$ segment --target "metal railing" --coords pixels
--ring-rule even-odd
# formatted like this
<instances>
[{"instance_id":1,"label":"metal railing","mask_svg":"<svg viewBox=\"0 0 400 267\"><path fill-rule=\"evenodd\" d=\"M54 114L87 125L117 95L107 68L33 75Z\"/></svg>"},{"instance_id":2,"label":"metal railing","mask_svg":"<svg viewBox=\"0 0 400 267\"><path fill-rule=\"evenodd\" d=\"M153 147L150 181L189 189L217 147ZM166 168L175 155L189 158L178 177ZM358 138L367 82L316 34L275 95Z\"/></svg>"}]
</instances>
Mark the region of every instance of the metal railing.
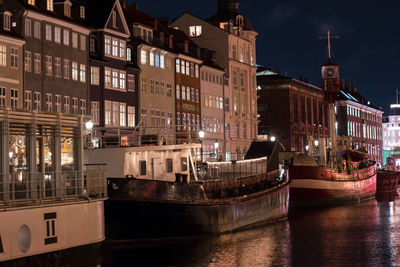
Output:
<instances>
[{"instance_id":1,"label":"metal railing","mask_svg":"<svg viewBox=\"0 0 400 267\"><path fill-rule=\"evenodd\" d=\"M103 198L107 197L106 180L104 176L104 170L99 167L96 168L92 167L83 171L66 171L56 172L34 173L24 172L8 174L0 174L0 208L27 207L48 204L64 203Z\"/></svg>"},{"instance_id":2,"label":"metal railing","mask_svg":"<svg viewBox=\"0 0 400 267\"><path fill-rule=\"evenodd\" d=\"M231 179L235 179L247 177L251 177L267 173L267 164L268 160L266 156L262 158L249 160L236 161L224 162L208 162L201 167L203 168L199 168L198 174L199 180L214 180Z\"/></svg>"}]
</instances>

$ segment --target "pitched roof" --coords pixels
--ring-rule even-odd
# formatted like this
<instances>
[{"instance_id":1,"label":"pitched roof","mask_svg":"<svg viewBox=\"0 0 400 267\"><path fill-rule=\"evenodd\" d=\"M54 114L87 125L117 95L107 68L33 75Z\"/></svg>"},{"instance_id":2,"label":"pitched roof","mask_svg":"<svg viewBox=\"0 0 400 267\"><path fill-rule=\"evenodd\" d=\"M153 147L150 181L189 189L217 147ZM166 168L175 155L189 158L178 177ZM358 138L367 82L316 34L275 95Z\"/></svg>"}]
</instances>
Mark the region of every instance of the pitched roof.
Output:
<instances>
[{"instance_id":1,"label":"pitched roof","mask_svg":"<svg viewBox=\"0 0 400 267\"><path fill-rule=\"evenodd\" d=\"M108 19L110 15L110 13L115 3L115 0L102 0L100 5L98 0L87 0L85 5L86 7L86 18L85 20L88 25L94 28L103 28L107 22Z\"/></svg>"}]
</instances>

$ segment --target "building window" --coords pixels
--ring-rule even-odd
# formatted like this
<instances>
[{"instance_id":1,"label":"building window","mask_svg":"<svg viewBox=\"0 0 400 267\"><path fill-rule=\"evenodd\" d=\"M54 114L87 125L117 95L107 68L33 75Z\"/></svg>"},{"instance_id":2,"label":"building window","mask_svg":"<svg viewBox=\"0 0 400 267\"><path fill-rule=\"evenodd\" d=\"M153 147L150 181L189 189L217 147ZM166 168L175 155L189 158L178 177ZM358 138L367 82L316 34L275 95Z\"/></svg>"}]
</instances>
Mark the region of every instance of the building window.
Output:
<instances>
[{"instance_id":1,"label":"building window","mask_svg":"<svg viewBox=\"0 0 400 267\"><path fill-rule=\"evenodd\" d=\"M68 96L64 96L64 112L66 113L70 113L70 97Z\"/></svg>"},{"instance_id":2,"label":"building window","mask_svg":"<svg viewBox=\"0 0 400 267\"><path fill-rule=\"evenodd\" d=\"M160 67L160 65L159 54L155 54L155 67Z\"/></svg>"},{"instance_id":3,"label":"building window","mask_svg":"<svg viewBox=\"0 0 400 267\"><path fill-rule=\"evenodd\" d=\"M176 59L176 72L179 73L180 73L180 60L178 59Z\"/></svg>"},{"instance_id":4,"label":"building window","mask_svg":"<svg viewBox=\"0 0 400 267\"><path fill-rule=\"evenodd\" d=\"M141 52L141 64L145 65L146 63L147 65L147 51L142 49Z\"/></svg>"},{"instance_id":5,"label":"building window","mask_svg":"<svg viewBox=\"0 0 400 267\"><path fill-rule=\"evenodd\" d=\"M80 101L80 114L82 115L86 115L86 100L82 99Z\"/></svg>"},{"instance_id":6,"label":"building window","mask_svg":"<svg viewBox=\"0 0 400 267\"><path fill-rule=\"evenodd\" d=\"M122 71L120 71L119 78L119 88L125 90L126 88L126 73Z\"/></svg>"},{"instance_id":7,"label":"building window","mask_svg":"<svg viewBox=\"0 0 400 267\"><path fill-rule=\"evenodd\" d=\"M0 106L4 107L5 105L6 107L6 88L4 87L0 87Z\"/></svg>"},{"instance_id":8,"label":"building window","mask_svg":"<svg viewBox=\"0 0 400 267\"><path fill-rule=\"evenodd\" d=\"M19 64L18 62L19 56L19 50L16 48L11 48L10 51L10 66L14 68L18 68Z\"/></svg>"},{"instance_id":9,"label":"building window","mask_svg":"<svg viewBox=\"0 0 400 267\"><path fill-rule=\"evenodd\" d=\"M120 118L119 116L120 125L121 127L125 127L126 125L126 104L124 103L120 103L119 106Z\"/></svg>"},{"instance_id":10,"label":"building window","mask_svg":"<svg viewBox=\"0 0 400 267\"><path fill-rule=\"evenodd\" d=\"M55 76L57 77L61 77L61 58L59 58L55 57L54 60Z\"/></svg>"},{"instance_id":11,"label":"building window","mask_svg":"<svg viewBox=\"0 0 400 267\"><path fill-rule=\"evenodd\" d=\"M91 84L94 85L99 85L99 68L97 67L93 67L92 65L91 70Z\"/></svg>"},{"instance_id":12,"label":"building window","mask_svg":"<svg viewBox=\"0 0 400 267\"><path fill-rule=\"evenodd\" d=\"M100 115L99 102L95 101L92 101L91 104L91 114L92 122L96 125L98 125L100 121L99 122Z\"/></svg>"},{"instance_id":13,"label":"building window","mask_svg":"<svg viewBox=\"0 0 400 267\"><path fill-rule=\"evenodd\" d=\"M165 67L165 59L164 55L161 54L160 57L160 68L164 69Z\"/></svg>"},{"instance_id":14,"label":"building window","mask_svg":"<svg viewBox=\"0 0 400 267\"><path fill-rule=\"evenodd\" d=\"M112 56L117 57L118 55L118 40L114 39L112 39Z\"/></svg>"},{"instance_id":15,"label":"building window","mask_svg":"<svg viewBox=\"0 0 400 267\"><path fill-rule=\"evenodd\" d=\"M119 56L121 59L125 59L125 58L126 43L125 42L120 40L119 43Z\"/></svg>"},{"instance_id":16,"label":"building window","mask_svg":"<svg viewBox=\"0 0 400 267\"><path fill-rule=\"evenodd\" d=\"M0 66L4 66L8 65L6 64L7 60L7 49L5 45L0 45Z\"/></svg>"},{"instance_id":17,"label":"building window","mask_svg":"<svg viewBox=\"0 0 400 267\"><path fill-rule=\"evenodd\" d=\"M112 125L115 126L119 126L120 122L119 121L119 114L120 116L119 109L120 107L119 102L112 102Z\"/></svg>"},{"instance_id":18,"label":"building window","mask_svg":"<svg viewBox=\"0 0 400 267\"><path fill-rule=\"evenodd\" d=\"M189 26L189 36L192 37L196 37L201 36L202 32L202 26Z\"/></svg>"},{"instance_id":19,"label":"building window","mask_svg":"<svg viewBox=\"0 0 400 267\"><path fill-rule=\"evenodd\" d=\"M128 127L134 127L135 125L135 107L133 106L128 106Z\"/></svg>"},{"instance_id":20,"label":"building window","mask_svg":"<svg viewBox=\"0 0 400 267\"><path fill-rule=\"evenodd\" d=\"M24 94L24 108L28 110L31 110L32 108L32 96L31 91L25 91Z\"/></svg>"},{"instance_id":21,"label":"building window","mask_svg":"<svg viewBox=\"0 0 400 267\"><path fill-rule=\"evenodd\" d=\"M18 89L11 89L11 95L10 99L11 103L11 108L18 108L19 106L19 96Z\"/></svg>"},{"instance_id":22,"label":"building window","mask_svg":"<svg viewBox=\"0 0 400 267\"><path fill-rule=\"evenodd\" d=\"M97 46L96 43L96 39L93 37L91 37L90 40L90 52L92 53L96 53L97 48L95 47Z\"/></svg>"},{"instance_id":23,"label":"building window","mask_svg":"<svg viewBox=\"0 0 400 267\"><path fill-rule=\"evenodd\" d=\"M62 113L61 112L61 95L55 95L55 100L56 112Z\"/></svg>"},{"instance_id":24,"label":"building window","mask_svg":"<svg viewBox=\"0 0 400 267\"><path fill-rule=\"evenodd\" d=\"M186 75L190 75L190 63L188 62L186 62Z\"/></svg>"},{"instance_id":25,"label":"building window","mask_svg":"<svg viewBox=\"0 0 400 267\"><path fill-rule=\"evenodd\" d=\"M146 126L147 124L147 109L143 108L141 110L141 121L143 126Z\"/></svg>"},{"instance_id":26,"label":"building window","mask_svg":"<svg viewBox=\"0 0 400 267\"><path fill-rule=\"evenodd\" d=\"M63 32L63 44L67 46L69 46L70 34L69 30L64 29Z\"/></svg>"},{"instance_id":27,"label":"building window","mask_svg":"<svg viewBox=\"0 0 400 267\"><path fill-rule=\"evenodd\" d=\"M131 48L127 48L127 59L126 57L127 61L132 61L132 52Z\"/></svg>"},{"instance_id":28,"label":"building window","mask_svg":"<svg viewBox=\"0 0 400 267\"><path fill-rule=\"evenodd\" d=\"M39 92L35 92L34 97L34 110L39 111L41 110L41 93Z\"/></svg>"},{"instance_id":29,"label":"building window","mask_svg":"<svg viewBox=\"0 0 400 267\"><path fill-rule=\"evenodd\" d=\"M198 78L199 78L199 66L197 63L195 66L195 77Z\"/></svg>"},{"instance_id":30,"label":"building window","mask_svg":"<svg viewBox=\"0 0 400 267\"><path fill-rule=\"evenodd\" d=\"M53 11L53 0L47 0L47 10L52 11Z\"/></svg>"},{"instance_id":31,"label":"building window","mask_svg":"<svg viewBox=\"0 0 400 267\"><path fill-rule=\"evenodd\" d=\"M47 24L46 25L46 40L51 41L52 39L52 26Z\"/></svg>"},{"instance_id":32,"label":"building window","mask_svg":"<svg viewBox=\"0 0 400 267\"><path fill-rule=\"evenodd\" d=\"M76 32L72 32L72 38L71 40L73 49L74 48L78 48L78 34Z\"/></svg>"},{"instance_id":33,"label":"building window","mask_svg":"<svg viewBox=\"0 0 400 267\"><path fill-rule=\"evenodd\" d=\"M74 97L72 99L72 113L76 115L78 114L78 99Z\"/></svg>"},{"instance_id":34,"label":"building window","mask_svg":"<svg viewBox=\"0 0 400 267\"><path fill-rule=\"evenodd\" d=\"M25 35L27 36L31 36L32 32L32 21L28 19L25 19Z\"/></svg>"},{"instance_id":35,"label":"building window","mask_svg":"<svg viewBox=\"0 0 400 267\"><path fill-rule=\"evenodd\" d=\"M37 53L35 53L34 56L34 71L36 74L40 74L41 72L41 55Z\"/></svg>"},{"instance_id":36,"label":"building window","mask_svg":"<svg viewBox=\"0 0 400 267\"><path fill-rule=\"evenodd\" d=\"M78 63L73 61L72 64L72 79L77 81L78 79Z\"/></svg>"},{"instance_id":37,"label":"building window","mask_svg":"<svg viewBox=\"0 0 400 267\"><path fill-rule=\"evenodd\" d=\"M141 176L146 175L146 161L139 161L140 170L140 174Z\"/></svg>"},{"instance_id":38,"label":"building window","mask_svg":"<svg viewBox=\"0 0 400 267\"><path fill-rule=\"evenodd\" d=\"M65 59L64 60L64 66L63 64L64 70L64 77L65 79L69 79L70 77L70 65L69 60Z\"/></svg>"},{"instance_id":39,"label":"building window","mask_svg":"<svg viewBox=\"0 0 400 267\"><path fill-rule=\"evenodd\" d=\"M111 53L111 38L108 36L103 37L106 39L104 39L105 47L105 55L110 55Z\"/></svg>"},{"instance_id":40,"label":"building window","mask_svg":"<svg viewBox=\"0 0 400 267\"><path fill-rule=\"evenodd\" d=\"M46 94L46 110L49 112L53 111L52 110L52 94Z\"/></svg>"},{"instance_id":41,"label":"building window","mask_svg":"<svg viewBox=\"0 0 400 267\"><path fill-rule=\"evenodd\" d=\"M172 85L171 84L167 84L167 91L166 95L169 97L172 97Z\"/></svg>"},{"instance_id":42,"label":"building window","mask_svg":"<svg viewBox=\"0 0 400 267\"><path fill-rule=\"evenodd\" d=\"M46 75L51 76L52 74L52 57L47 55L46 56Z\"/></svg>"},{"instance_id":43,"label":"building window","mask_svg":"<svg viewBox=\"0 0 400 267\"><path fill-rule=\"evenodd\" d=\"M176 85L176 99L180 99L181 98L180 85Z\"/></svg>"},{"instance_id":44,"label":"building window","mask_svg":"<svg viewBox=\"0 0 400 267\"><path fill-rule=\"evenodd\" d=\"M34 23L34 37L38 39L42 38L41 37L41 27L40 22L36 21Z\"/></svg>"},{"instance_id":45,"label":"building window","mask_svg":"<svg viewBox=\"0 0 400 267\"><path fill-rule=\"evenodd\" d=\"M61 41L61 29L59 27L55 27L54 30L54 40L56 43L60 43Z\"/></svg>"},{"instance_id":46,"label":"building window","mask_svg":"<svg viewBox=\"0 0 400 267\"><path fill-rule=\"evenodd\" d=\"M32 63L31 52L27 51L25 51L25 61L24 68L25 66L25 71L30 72L31 72L32 68Z\"/></svg>"},{"instance_id":47,"label":"building window","mask_svg":"<svg viewBox=\"0 0 400 267\"><path fill-rule=\"evenodd\" d=\"M9 32L11 24L10 22L11 18L11 17L10 13L6 12L8 13L2 13L4 14L3 17L4 15L3 22L3 26L4 30L8 30Z\"/></svg>"},{"instance_id":48,"label":"building window","mask_svg":"<svg viewBox=\"0 0 400 267\"><path fill-rule=\"evenodd\" d=\"M112 73L112 87L114 88L118 88L119 85L118 80L118 71L113 70Z\"/></svg>"},{"instance_id":49,"label":"building window","mask_svg":"<svg viewBox=\"0 0 400 267\"><path fill-rule=\"evenodd\" d=\"M86 82L86 65L84 64L80 64L80 81L84 83Z\"/></svg>"},{"instance_id":50,"label":"building window","mask_svg":"<svg viewBox=\"0 0 400 267\"><path fill-rule=\"evenodd\" d=\"M127 79L127 87L128 91L135 91L135 77L134 75L128 74Z\"/></svg>"},{"instance_id":51,"label":"building window","mask_svg":"<svg viewBox=\"0 0 400 267\"><path fill-rule=\"evenodd\" d=\"M80 50L82 51L86 51L86 36L82 35L80 35Z\"/></svg>"},{"instance_id":52,"label":"building window","mask_svg":"<svg viewBox=\"0 0 400 267\"><path fill-rule=\"evenodd\" d=\"M110 88L111 86L111 69L109 68L105 68L104 71L104 85L106 88Z\"/></svg>"},{"instance_id":53,"label":"building window","mask_svg":"<svg viewBox=\"0 0 400 267\"><path fill-rule=\"evenodd\" d=\"M80 17L81 19L85 19L85 6L80 6Z\"/></svg>"},{"instance_id":54,"label":"building window","mask_svg":"<svg viewBox=\"0 0 400 267\"><path fill-rule=\"evenodd\" d=\"M150 57L149 63L150 62L149 64L152 66L154 66L154 53L150 51L149 57Z\"/></svg>"}]
</instances>

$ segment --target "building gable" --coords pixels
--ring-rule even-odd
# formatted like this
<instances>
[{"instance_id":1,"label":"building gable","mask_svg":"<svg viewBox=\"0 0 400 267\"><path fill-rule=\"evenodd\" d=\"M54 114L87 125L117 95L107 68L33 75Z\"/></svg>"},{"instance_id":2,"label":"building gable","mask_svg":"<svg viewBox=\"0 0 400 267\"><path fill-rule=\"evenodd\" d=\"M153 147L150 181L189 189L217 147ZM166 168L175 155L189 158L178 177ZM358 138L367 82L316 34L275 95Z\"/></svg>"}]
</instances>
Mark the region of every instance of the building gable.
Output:
<instances>
[{"instance_id":1,"label":"building gable","mask_svg":"<svg viewBox=\"0 0 400 267\"><path fill-rule=\"evenodd\" d=\"M118 35L128 38L130 34L128 26L119 1L120 0L116 0L112 9L110 13L104 28L106 32L112 33Z\"/></svg>"}]
</instances>

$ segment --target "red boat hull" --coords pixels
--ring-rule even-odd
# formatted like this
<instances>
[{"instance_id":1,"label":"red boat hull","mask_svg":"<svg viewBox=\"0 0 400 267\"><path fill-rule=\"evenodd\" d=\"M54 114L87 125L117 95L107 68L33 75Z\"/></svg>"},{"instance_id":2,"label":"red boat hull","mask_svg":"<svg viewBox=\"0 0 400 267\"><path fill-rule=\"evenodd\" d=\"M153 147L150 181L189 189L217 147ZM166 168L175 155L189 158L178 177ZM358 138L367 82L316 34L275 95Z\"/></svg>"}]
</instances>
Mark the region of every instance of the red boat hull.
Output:
<instances>
[{"instance_id":1,"label":"red boat hull","mask_svg":"<svg viewBox=\"0 0 400 267\"><path fill-rule=\"evenodd\" d=\"M322 167L300 166L293 166L289 168L289 175L291 180L290 191L290 202L291 206L303 206L326 205L336 205L354 202L373 197L376 192L376 175L375 162L366 168L359 170L354 170L350 172L344 171L340 172L333 169Z\"/></svg>"}]
</instances>

